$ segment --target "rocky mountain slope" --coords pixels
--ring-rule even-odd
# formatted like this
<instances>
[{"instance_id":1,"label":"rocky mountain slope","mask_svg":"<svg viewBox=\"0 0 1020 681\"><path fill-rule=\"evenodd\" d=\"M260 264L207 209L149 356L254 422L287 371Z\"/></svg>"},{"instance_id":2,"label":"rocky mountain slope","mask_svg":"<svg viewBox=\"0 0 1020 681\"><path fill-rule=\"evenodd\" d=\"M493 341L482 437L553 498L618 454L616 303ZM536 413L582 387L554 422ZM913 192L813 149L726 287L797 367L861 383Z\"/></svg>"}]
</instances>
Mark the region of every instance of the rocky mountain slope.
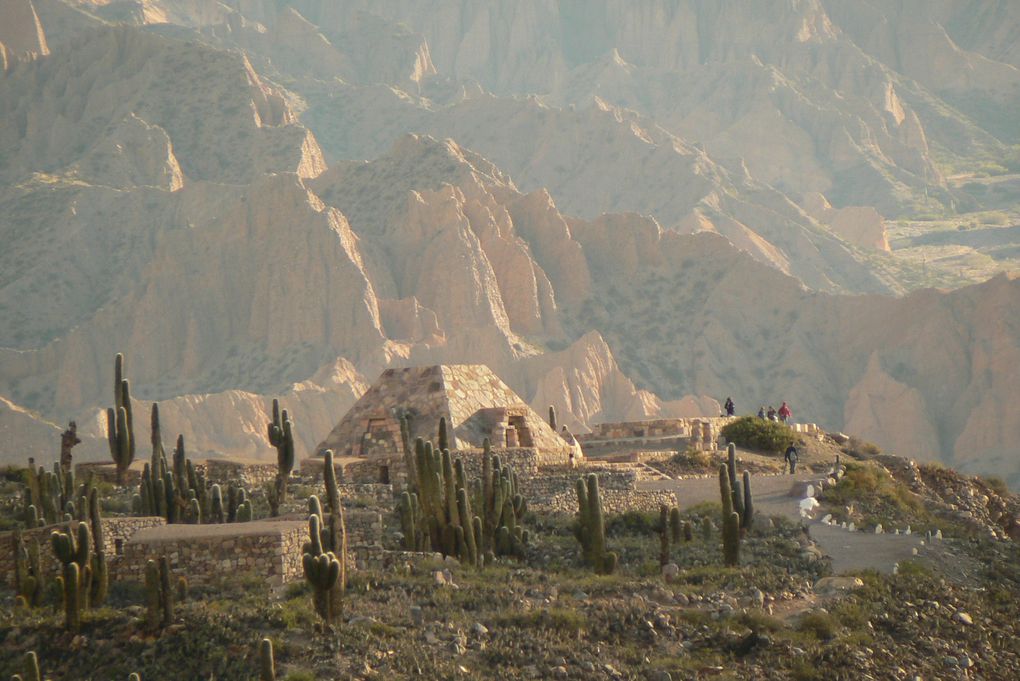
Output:
<instances>
[{"instance_id":1,"label":"rocky mountain slope","mask_svg":"<svg viewBox=\"0 0 1020 681\"><path fill-rule=\"evenodd\" d=\"M742 411L787 398L799 419L859 433L901 455L938 459L1017 480L1016 368L1020 336L1018 279L1006 276L949 293L928 290L895 299L904 265L885 250L884 215L955 199L935 157L1002 152L1005 137L949 105L919 68L880 61L881 35L863 47L839 3L798 2L763 18L691 4L638 11L607 2L583 18L572 3L437 3L203 2L78 3L67 0L26 1L20 12L45 32L0 75L0 381L16 419L79 420L86 435L101 438L112 354L125 351L136 397L161 401L167 429L186 433L193 450L260 456L270 451L261 438L266 400L280 394L296 416L304 446L311 447L386 365L483 361L540 410L552 403L575 430L600 420L718 411L717 400L731 394ZM944 85L947 93L1005 92L988 110L1008 118L1013 64L1005 47L985 55L957 46L956 61L983 74ZM954 31L973 46L994 29L986 20L968 33L955 16ZM4 458L24 459L23 444Z\"/></svg>"}]
</instances>

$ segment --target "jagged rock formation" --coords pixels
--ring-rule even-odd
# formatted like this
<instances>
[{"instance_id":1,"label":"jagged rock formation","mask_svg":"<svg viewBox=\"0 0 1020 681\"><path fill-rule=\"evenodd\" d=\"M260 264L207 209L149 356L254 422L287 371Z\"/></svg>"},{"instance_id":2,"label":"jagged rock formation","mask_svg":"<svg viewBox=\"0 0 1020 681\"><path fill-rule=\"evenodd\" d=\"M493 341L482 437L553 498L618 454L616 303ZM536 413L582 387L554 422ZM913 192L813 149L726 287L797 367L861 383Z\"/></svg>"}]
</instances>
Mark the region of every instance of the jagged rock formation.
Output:
<instances>
[{"instance_id":1,"label":"jagged rock formation","mask_svg":"<svg viewBox=\"0 0 1020 681\"><path fill-rule=\"evenodd\" d=\"M945 105L945 99L1008 88L1016 55L985 13L969 26L951 1L929 10L906 1L875 9L896 30L867 37L837 1L809 0L750 10L694 3L634 5L606 1L584 11L572 3L535 0L498 7L448 0L425 3L183 2L92 3L36 0L22 25L38 32L0 74L0 376L0 394L11 402L11 420L77 418L88 441L103 442L98 410L109 400L109 354L127 351L136 395L162 402L167 430L185 433L194 451L266 456L261 435L267 398L284 397L308 452L384 367L485 362L540 413L552 404L573 431L599 420L718 413L718 399L731 394L743 412L787 398L799 418L857 432L905 456L932 457L1016 479L1018 328L1018 280L1009 276L950 293L923 290L903 299L836 292L900 292L896 259L886 252L882 215L953 201L931 149L951 160L1003 152L998 128ZM908 46L933 44L904 25L911 10L941 25L957 49L932 47L956 75L941 88L919 64L882 61L891 34ZM1011 120L1008 96L988 105L989 120ZM51 426L25 427L42 453Z\"/></svg>"}]
</instances>

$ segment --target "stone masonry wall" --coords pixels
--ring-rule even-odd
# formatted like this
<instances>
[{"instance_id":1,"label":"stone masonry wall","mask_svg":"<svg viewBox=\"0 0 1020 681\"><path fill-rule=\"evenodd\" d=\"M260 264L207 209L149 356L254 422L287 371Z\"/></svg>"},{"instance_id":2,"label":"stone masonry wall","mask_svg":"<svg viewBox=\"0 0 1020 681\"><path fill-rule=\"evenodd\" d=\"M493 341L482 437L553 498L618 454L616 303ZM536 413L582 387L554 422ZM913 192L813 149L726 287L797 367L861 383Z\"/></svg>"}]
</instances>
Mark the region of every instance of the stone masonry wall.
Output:
<instances>
[{"instance_id":1,"label":"stone masonry wall","mask_svg":"<svg viewBox=\"0 0 1020 681\"><path fill-rule=\"evenodd\" d=\"M232 482L238 482L248 490L259 488L268 483L274 481L277 473L277 466L275 462L256 462L238 461L226 459L208 459L203 462L196 462L195 466L197 470L203 470L209 482L225 486Z\"/></svg>"},{"instance_id":2,"label":"stone masonry wall","mask_svg":"<svg viewBox=\"0 0 1020 681\"><path fill-rule=\"evenodd\" d=\"M123 518L102 518L105 552L111 565L136 532L143 529L165 525L165 519L158 517L127 517ZM25 542L38 541L40 549L40 562L43 570L55 576L60 568L50 545L50 534L55 530L66 531L67 523L61 523L22 531ZM0 533L0 579L4 584L13 585L14 569L13 532Z\"/></svg>"},{"instance_id":3,"label":"stone masonry wall","mask_svg":"<svg viewBox=\"0 0 1020 681\"><path fill-rule=\"evenodd\" d=\"M139 531L124 547L124 554L110 566L115 578L136 581L144 580L144 568L148 560L167 555L174 570L186 576L191 585L203 585L234 572L249 572L265 577L270 584L277 586L302 578L301 555L302 545L307 539L307 523L302 521L255 522L214 525L171 525Z\"/></svg>"}]
</instances>

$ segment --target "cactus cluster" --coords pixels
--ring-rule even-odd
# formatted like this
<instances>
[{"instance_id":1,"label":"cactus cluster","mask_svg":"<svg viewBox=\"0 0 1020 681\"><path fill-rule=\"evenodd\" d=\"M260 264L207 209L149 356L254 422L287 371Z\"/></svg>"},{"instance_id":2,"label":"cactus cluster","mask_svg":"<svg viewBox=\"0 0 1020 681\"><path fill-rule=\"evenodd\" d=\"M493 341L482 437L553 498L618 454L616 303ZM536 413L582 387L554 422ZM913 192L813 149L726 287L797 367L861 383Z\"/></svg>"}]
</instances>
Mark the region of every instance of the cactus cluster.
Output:
<instances>
[{"instance_id":1,"label":"cactus cluster","mask_svg":"<svg viewBox=\"0 0 1020 681\"><path fill-rule=\"evenodd\" d=\"M272 403L272 421L267 425L268 439L270 443L277 451L277 474L275 480L267 489L267 498L269 502L272 516L278 516L280 506L286 501L287 484L294 466L295 458L293 431L293 425L286 409L281 411L278 399L274 399Z\"/></svg>"},{"instance_id":2,"label":"cactus cluster","mask_svg":"<svg viewBox=\"0 0 1020 681\"><path fill-rule=\"evenodd\" d=\"M660 517L658 529L660 536L660 565L665 565L671 561L672 546L679 546L680 541L689 542L693 539L693 530L689 522L683 521L680 510L677 506L670 507L662 503L660 507Z\"/></svg>"},{"instance_id":3,"label":"cactus cluster","mask_svg":"<svg viewBox=\"0 0 1020 681\"><path fill-rule=\"evenodd\" d=\"M183 435L179 435L169 462L162 444L158 405L153 403L151 415L152 453L150 461L145 464L138 490L133 499L134 512L139 515L161 516L169 523L215 523L251 520L251 506L245 491L231 486L228 490L227 508L224 507L222 491L218 485L208 485L204 472L196 468L186 453Z\"/></svg>"},{"instance_id":4,"label":"cactus cluster","mask_svg":"<svg viewBox=\"0 0 1020 681\"><path fill-rule=\"evenodd\" d=\"M118 485L122 485L126 471L134 459L135 451L135 440L133 428L133 418L129 382L124 376L124 354L118 353L115 358L115 371L114 390L115 406L107 409L108 441L112 459L116 467L116 481Z\"/></svg>"},{"instance_id":5,"label":"cactus cluster","mask_svg":"<svg viewBox=\"0 0 1020 681\"><path fill-rule=\"evenodd\" d=\"M66 531L54 530L50 536L54 555L62 566L61 574L57 579L63 599L66 627L71 631L77 631L80 626L81 612L85 609L98 606L105 601L108 589L108 571L98 499L96 490L92 489L86 502L89 523L71 520Z\"/></svg>"},{"instance_id":6,"label":"cactus cluster","mask_svg":"<svg viewBox=\"0 0 1020 681\"><path fill-rule=\"evenodd\" d=\"M489 563L497 556L523 557L529 536L522 523L527 504L519 489L519 480L510 465L503 465L498 456L493 455L488 440L484 441L481 480L469 481L462 458L454 459L448 449L435 449L430 442L418 438L415 442L415 466L411 471L412 485L418 492L405 491L401 496L398 506L406 549L415 550L431 549L447 556L455 556L464 564L479 566ZM445 419L441 419L439 430L441 438L446 439Z\"/></svg>"},{"instance_id":7,"label":"cactus cluster","mask_svg":"<svg viewBox=\"0 0 1020 681\"><path fill-rule=\"evenodd\" d=\"M317 613L328 627L341 612L346 584L347 537L342 503L336 478L332 450L326 450L323 473L329 515L324 513L319 498L313 495L309 499L309 541L303 547L302 563L306 580L313 589L313 604Z\"/></svg>"},{"instance_id":8,"label":"cactus cluster","mask_svg":"<svg viewBox=\"0 0 1020 681\"><path fill-rule=\"evenodd\" d=\"M167 556L163 556L157 561L151 559L147 561L144 574L146 598L146 624L148 629L152 631L168 626L174 621L174 595L172 587L172 574Z\"/></svg>"},{"instance_id":9,"label":"cactus cluster","mask_svg":"<svg viewBox=\"0 0 1020 681\"><path fill-rule=\"evenodd\" d=\"M29 465L27 487L24 497L25 506L22 518L28 529L75 519L84 520L87 511L86 506L88 494L93 485L92 475L76 487L74 471L65 471L58 462L54 462L52 473L40 466L37 470L33 465Z\"/></svg>"},{"instance_id":10,"label":"cactus cluster","mask_svg":"<svg viewBox=\"0 0 1020 681\"><path fill-rule=\"evenodd\" d=\"M575 531L576 536L581 545L585 563L593 567L598 574L612 574L617 567L618 557L616 553L606 550L605 525L598 478L595 474L591 472L586 479L579 478L576 483L576 489L579 510Z\"/></svg>"},{"instance_id":11,"label":"cactus cluster","mask_svg":"<svg viewBox=\"0 0 1020 681\"><path fill-rule=\"evenodd\" d=\"M740 516L734 509L734 497L727 466L723 464L719 468L720 491L722 506L722 530L724 563L728 566L735 566L739 564L740 548Z\"/></svg>"}]
</instances>

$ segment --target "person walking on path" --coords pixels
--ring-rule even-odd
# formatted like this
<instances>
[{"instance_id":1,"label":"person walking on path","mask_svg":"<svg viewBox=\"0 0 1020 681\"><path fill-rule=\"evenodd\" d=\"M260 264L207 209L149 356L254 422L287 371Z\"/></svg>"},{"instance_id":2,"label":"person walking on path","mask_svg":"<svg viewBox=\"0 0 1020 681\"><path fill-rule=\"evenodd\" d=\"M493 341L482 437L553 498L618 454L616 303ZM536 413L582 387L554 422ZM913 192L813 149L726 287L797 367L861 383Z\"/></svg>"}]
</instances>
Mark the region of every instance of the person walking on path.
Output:
<instances>
[{"instance_id":1,"label":"person walking on path","mask_svg":"<svg viewBox=\"0 0 1020 681\"><path fill-rule=\"evenodd\" d=\"M778 413L779 420L786 424L789 418L792 416L792 412L789 407L785 401L783 401Z\"/></svg>"},{"instance_id":2,"label":"person walking on path","mask_svg":"<svg viewBox=\"0 0 1020 681\"><path fill-rule=\"evenodd\" d=\"M777 413L775 409L770 405L767 412L767 417L769 421L777 421Z\"/></svg>"},{"instance_id":3,"label":"person walking on path","mask_svg":"<svg viewBox=\"0 0 1020 681\"><path fill-rule=\"evenodd\" d=\"M734 416L735 410L735 406L731 398L727 396L724 407L726 412L726 416L730 417Z\"/></svg>"},{"instance_id":4,"label":"person walking on path","mask_svg":"<svg viewBox=\"0 0 1020 681\"><path fill-rule=\"evenodd\" d=\"M760 419L765 420L766 418L765 408L762 404L759 409L757 413L757 417Z\"/></svg>"},{"instance_id":5,"label":"person walking on path","mask_svg":"<svg viewBox=\"0 0 1020 681\"><path fill-rule=\"evenodd\" d=\"M795 474L795 471L798 460L798 452L795 445L791 444L786 450L784 458L785 462L789 465L789 472L791 475Z\"/></svg>"}]
</instances>

